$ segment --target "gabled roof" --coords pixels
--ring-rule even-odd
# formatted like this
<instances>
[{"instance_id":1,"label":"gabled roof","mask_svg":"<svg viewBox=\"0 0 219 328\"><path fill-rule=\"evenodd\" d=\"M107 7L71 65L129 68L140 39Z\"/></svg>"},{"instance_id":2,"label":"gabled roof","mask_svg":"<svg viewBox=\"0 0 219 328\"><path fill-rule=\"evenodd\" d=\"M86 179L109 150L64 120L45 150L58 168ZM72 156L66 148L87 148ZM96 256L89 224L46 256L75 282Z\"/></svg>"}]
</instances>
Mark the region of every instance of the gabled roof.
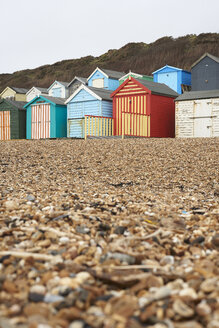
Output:
<instances>
[{"instance_id":1,"label":"gabled roof","mask_svg":"<svg viewBox=\"0 0 219 328\"><path fill-rule=\"evenodd\" d=\"M29 90L24 88L11 87L9 87L17 93L22 94L27 94L25 93Z\"/></svg>"},{"instance_id":2,"label":"gabled roof","mask_svg":"<svg viewBox=\"0 0 219 328\"><path fill-rule=\"evenodd\" d=\"M47 88L38 87L34 87L43 93L46 93L47 95L48 91Z\"/></svg>"},{"instance_id":3,"label":"gabled roof","mask_svg":"<svg viewBox=\"0 0 219 328\"><path fill-rule=\"evenodd\" d=\"M19 94L26 94L28 90L28 89L23 88L19 88L7 86L0 94L0 95L4 93L6 91L4 90L10 89L15 92Z\"/></svg>"},{"instance_id":4,"label":"gabled roof","mask_svg":"<svg viewBox=\"0 0 219 328\"><path fill-rule=\"evenodd\" d=\"M204 99L215 98L219 98L219 90L205 90L203 91L196 91L186 92L180 95L180 96L175 99L175 101L184 101L189 100Z\"/></svg>"},{"instance_id":5,"label":"gabled roof","mask_svg":"<svg viewBox=\"0 0 219 328\"><path fill-rule=\"evenodd\" d=\"M68 86L69 82L57 81L59 83L66 87Z\"/></svg>"},{"instance_id":6,"label":"gabled roof","mask_svg":"<svg viewBox=\"0 0 219 328\"><path fill-rule=\"evenodd\" d=\"M117 71L105 69L101 69L104 73L108 75L109 78L118 79L122 77L122 76L126 73Z\"/></svg>"},{"instance_id":7,"label":"gabled roof","mask_svg":"<svg viewBox=\"0 0 219 328\"><path fill-rule=\"evenodd\" d=\"M33 89L37 89L38 90L42 93L48 94L48 92L47 88L35 87L34 85L32 88L28 90L26 94L29 94Z\"/></svg>"},{"instance_id":8,"label":"gabled roof","mask_svg":"<svg viewBox=\"0 0 219 328\"><path fill-rule=\"evenodd\" d=\"M86 84L87 78L82 77L78 77L76 76L71 80L73 81L69 82L68 86L69 88L71 84L76 80L77 80L83 84Z\"/></svg>"},{"instance_id":9,"label":"gabled roof","mask_svg":"<svg viewBox=\"0 0 219 328\"><path fill-rule=\"evenodd\" d=\"M87 85L83 85L82 83L82 85L78 87L76 91L65 101L65 104L69 103L79 92L83 89L99 100L105 100L113 102L110 96L112 91L111 90L107 90L102 88L88 87Z\"/></svg>"},{"instance_id":10,"label":"gabled roof","mask_svg":"<svg viewBox=\"0 0 219 328\"><path fill-rule=\"evenodd\" d=\"M69 83L68 82L64 82L55 80L52 84L48 89L48 91L52 88L55 83L57 83L65 87L66 88L67 88Z\"/></svg>"},{"instance_id":11,"label":"gabled roof","mask_svg":"<svg viewBox=\"0 0 219 328\"><path fill-rule=\"evenodd\" d=\"M20 101L16 101L8 99L3 99L5 98L1 99L0 98L0 103L5 102L9 104L18 109L24 109L24 106L28 103L26 102Z\"/></svg>"},{"instance_id":12,"label":"gabled roof","mask_svg":"<svg viewBox=\"0 0 219 328\"><path fill-rule=\"evenodd\" d=\"M25 105L25 108L32 104L34 102L38 99L41 99L45 101L45 102L48 101L53 104L61 105L65 105L65 103L66 99L64 98L55 97L44 95L39 95L41 96L37 96Z\"/></svg>"},{"instance_id":13,"label":"gabled roof","mask_svg":"<svg viewBox=\"0 0 219 328\"><path fill-rule=\"evenodd\" d=\"M150 90L152 94L167 96L171 97L176 98L179 94L172 89L170 88L166 85L162 83L158 83L156 82L139 79L136 79L132 77L130 77L130 78L124 81L120 86L120 87L115 90L111 95L112 98L118 91L122 89L124 85L126 85L131 79L134 83L135 81L139 86L144 88L146 91Z\"/></svg>"},{"instance_id":14,"label":"gabled roof","mask_svg":"<svg viewBox=\"0 0 219 328\"><path fill-rule=\"evenodd\" d=\"M206 57L206 56L210 58L216 62L219 63L219 58L210 54L206 52L207 53L203 53L205 54L203 55L196 61L191 65L191 68L198 64L202 59Z\"/></svg>"},{"instance_id":15,"label":"gabled roof","mask_svg":"<svg viewBox=\"0 0 219 328\"><path fill-rule=\"evenodd\" d=\"M125 78L131 76L129 75L134 75L140 77L140 78L143 77L143 74L135 73L130 71L130 72L122 76L119 80L121 80Z\"/></svg>"},{"instance_id":16,"label":"gabled roof","mask_svg":"<svg viewBox=\"0 0 219 328\"><path fill-rule=\"evenodd\" d=\"M107 100L112 101L111 97L110 97L112 90L108 90L101 88L92 87L88 87L88 88L101 98L103 100Z\"/></svg>"},{"instance_id":17,"label":"gabled roof","mask_svg":"<svg viewBox=\"0 0 219 328\"><path fill-rule=\"evenodd\" d=\"M123 76L126 74L124 72L120 72L106 69L99 68L97 67L91 74L87 79L87 81L92 77L94 73L98 70L104 74L107 78L117 79L118 80Z\"/></svg>"},{"instance_id":18,"label":"gabled roof","mask_svg":"<svg viewBox=\"0 0 219 328\"><path fill-rule=\"evenodd\" d=\"M168 65L166 65L161 68L153 72L152 74L154 74L165 69L166 68L170 68L177 71L182 71L189 72L184 70L183 69Z\"/></svg>"}]
</instances>

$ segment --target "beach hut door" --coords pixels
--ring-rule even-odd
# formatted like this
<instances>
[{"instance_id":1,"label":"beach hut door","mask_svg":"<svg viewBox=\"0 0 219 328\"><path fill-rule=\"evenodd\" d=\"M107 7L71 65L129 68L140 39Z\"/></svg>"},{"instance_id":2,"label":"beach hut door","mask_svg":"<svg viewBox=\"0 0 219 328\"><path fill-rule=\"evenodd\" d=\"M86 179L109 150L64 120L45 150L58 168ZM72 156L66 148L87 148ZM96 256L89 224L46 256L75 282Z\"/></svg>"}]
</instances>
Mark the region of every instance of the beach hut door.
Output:
<instances>
[{"instance_id":1,"label":"beach hut door","mask_svg":"<svg viewBox=\"0 0 219 328\"><path fill-rule=\"evenodd\" d=\"M196 102L194 106L194 137L211 137L212 133L212 109L211 102L207 101L197 102Z\"/></svg>"},{"instance_id":2,"label":"beach hut door","mask_svg":"<svg viewBox=\"0 0 219 328\"><path fill-rule=\"evenodd\" d=\"M0 140L9 140L10 138L10 111L1 111L0 114Z\"/></svg>"},{"instance_id":3,"label":"beach hut door","mask_svg":"<svg viewBox=\"0 0 219 328\"><path fill-rule=\"evenodd\" d=\"M32 111L31 134L31 138L33 139L50 138L50 104L39 104L41 105L36 105L32 106Z\"/></svg>"}]
</instances>

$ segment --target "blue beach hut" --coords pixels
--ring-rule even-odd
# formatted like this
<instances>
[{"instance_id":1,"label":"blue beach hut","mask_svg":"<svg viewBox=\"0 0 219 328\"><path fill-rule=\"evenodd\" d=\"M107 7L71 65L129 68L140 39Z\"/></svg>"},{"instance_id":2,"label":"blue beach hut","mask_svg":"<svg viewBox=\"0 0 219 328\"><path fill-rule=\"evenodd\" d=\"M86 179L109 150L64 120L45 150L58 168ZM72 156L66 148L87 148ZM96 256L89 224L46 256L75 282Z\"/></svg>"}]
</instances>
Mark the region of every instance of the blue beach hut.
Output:
<instances>
[{"instance_id":1,"label":"blue beach hut","mask_svg":"<svg viewBox=\"0 0 219 328\"><path fill-rule=\"evenodd\" d=\"M114 91L115 90L119 87L119 80L123 75L124 77L125 73L106 69L101 69L97 67L91 75L87 78L87 82L88 86L99 88L103 88L105 89Z\"/></svg>"},{"instance_id":2,"label":"blue beach hut","mask_svg":"<svg viewBox=\"0 0 219 328\"><path fill-rule=\"evenodd\" d=\"M90 87L85 85L81 85L66 101L65 104L67 104L67 136L75 138L86 138L87 135L98 136L107 136L112 135L113 128L112 115L113 111L112 106L112 100L110 96L112 91L99 88Z\"/></svg>"},{"instance_id":3,"label":"blue beach hut","mask_svg":"<svg viewBox=\"0 0 219 328\"><path fill-rule=\"evenodd\" d=\"M67 136L67 108L64 102L66 99L47 96L37 96L23 107L26 108L26 138L29 139L54 138L61 138Z\"/></svg>"},{"instance_id":4,"label":"blue beach hut","mask_svg":"<svg viewBox=\"0 0 219 328\"><path fill-rule=\"evenodd\" d=\"M175 90L178 94L182 94L185 91L189 91L191 88L191 73L182 69L167 65L151 73L153 74L154 82L163 83L170 87L171 89Z\"/></svg>"}]
</instances>

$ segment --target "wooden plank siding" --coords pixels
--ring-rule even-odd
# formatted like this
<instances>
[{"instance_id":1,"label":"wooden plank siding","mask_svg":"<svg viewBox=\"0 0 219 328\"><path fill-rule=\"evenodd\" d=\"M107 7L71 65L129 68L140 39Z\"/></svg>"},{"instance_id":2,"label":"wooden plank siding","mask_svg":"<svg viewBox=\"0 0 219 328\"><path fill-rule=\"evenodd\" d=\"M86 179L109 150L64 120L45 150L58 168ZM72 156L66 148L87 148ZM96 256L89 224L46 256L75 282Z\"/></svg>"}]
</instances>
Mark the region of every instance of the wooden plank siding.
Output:
<instances>
[{"instance_id":1,"label":"wooden plank siding","mask_svg":"<svg viewBox=\"0 0 219 328\"><path fill-rule=\"evenodd\" d=\"M3 111L1 112L0 113L0 140L10 140L10 111Z\"/></svg>"},{"instance_id":2,"label":"wooden plank siding","mask_svg":"<svg viewBox=\"0 0 219 328\"><path fill-rule=\"evenodd\" d=\"M114 125L114 135L124 135L140 137L150 137L150 120L148 104L148 93L137 84L131 80L121 89L120 89L114 98L113 102L115 124Z\"/></svg>"},{"instance_id":3,"label":"wooden plank siding","mask_svg":"<svg viewBox=\"0 0 219 328\"><path fill-rule=\"evenodd\" d=\"M31 116L32 114L31 121L31 139L51 138L50 137L50 104L43 104L39 105L33 105L32 107Z\"/></svg>"},{"instance_id":4,"label":"wooden plank siding","mask_svg":"<svg viewBox=\"0 0 219 328\"><path fill-rule=\"evenodd\" d=\"M91 116L87 115L86 117L85 115L85 139L89 136L103 137L104 136L113 136L114 124L113 118L107 117Z\"/></svg>"}]
</instances>

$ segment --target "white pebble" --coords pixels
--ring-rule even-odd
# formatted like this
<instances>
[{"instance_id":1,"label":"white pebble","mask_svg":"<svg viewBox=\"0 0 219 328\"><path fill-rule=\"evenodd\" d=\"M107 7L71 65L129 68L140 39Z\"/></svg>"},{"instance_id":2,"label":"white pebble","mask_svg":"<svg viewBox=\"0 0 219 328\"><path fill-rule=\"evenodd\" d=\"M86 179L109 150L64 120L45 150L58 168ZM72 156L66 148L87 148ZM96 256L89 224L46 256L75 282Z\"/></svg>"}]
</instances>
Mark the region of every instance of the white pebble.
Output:
<instances>
[{"instance_id":1,"label":"white pebble","mask_svg":"<svg viewBox=\"0 0 219 328\"><path fill-rule=\"evenodd\" d=\"M46 287L42 285L33 285L32 287L31 285L30 291L31 293L35 293L45 295L46 291Z\"/></svg>"},{"instance_id":2,"label":"white pebble","mask_svg":"<svg viewBox=\"0 0 219 328\"><path fill-rule=\"evenodd\" d=\"M69 243L69 241L70 241L68 237L61 237L59 240L60 244L64 245Z\"/></svg>"}]
</instances>

